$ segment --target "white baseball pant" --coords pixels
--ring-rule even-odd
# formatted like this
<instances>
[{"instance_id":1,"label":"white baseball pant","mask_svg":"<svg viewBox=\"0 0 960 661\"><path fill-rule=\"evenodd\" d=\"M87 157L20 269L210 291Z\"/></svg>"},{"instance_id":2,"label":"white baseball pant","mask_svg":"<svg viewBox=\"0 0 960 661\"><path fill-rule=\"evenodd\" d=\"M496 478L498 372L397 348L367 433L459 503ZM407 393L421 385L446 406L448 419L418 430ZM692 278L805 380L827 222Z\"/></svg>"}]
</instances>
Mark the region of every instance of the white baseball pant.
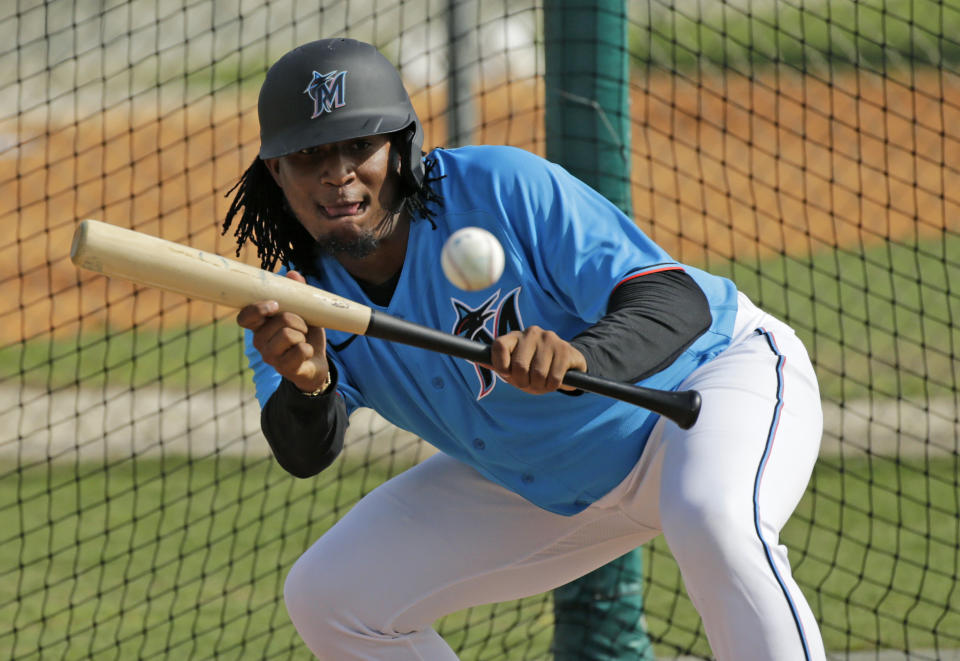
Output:
<instances>
[{"instance_id":1,"label":"white baseball pant","mask_svg":"<svg viewBox=\"0 0 960 661\"><path fill-rule=\"evenodd\" d=\"M817 454L823 424L817 382L805 349L792 330L741 297L733 343L722 355L694 372L681 387L700 390L703 402L699 422L689 431L660 420L638 464L619 486L581 513L568 517L546 512L446 455L438 454L380 486L361 501L299 558L287 577L284 593L287 609L300 636L317 658L330 660L441 661L457 658L431 624L443 615L480 604L512 600L544 592L571 581L663 533L681 571L686 590L702 619L713 652L720 661L824 661L825 654L817 622L795 581L778 534L804 494Z\"/></svg>"}]
</instances>

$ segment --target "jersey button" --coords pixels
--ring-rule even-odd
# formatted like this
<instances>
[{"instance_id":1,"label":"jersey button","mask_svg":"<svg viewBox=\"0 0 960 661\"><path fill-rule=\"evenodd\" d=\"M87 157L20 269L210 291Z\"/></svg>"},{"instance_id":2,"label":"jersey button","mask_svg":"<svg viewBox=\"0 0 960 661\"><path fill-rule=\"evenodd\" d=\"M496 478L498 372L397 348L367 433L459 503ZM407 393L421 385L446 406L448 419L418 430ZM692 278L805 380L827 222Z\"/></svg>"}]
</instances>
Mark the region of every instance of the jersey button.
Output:
<instances>
[{"instance_id":1,"label":"jersey button","mask_svg":"<svg viewBox=\"0 0 960 661\"><path fill-rule=\"evenodd\" d=\"M533 482L535 478L532 474L526 473L521 476L522 483L529 484Z\"/></svg>"},{"instance_id":2,"label":"jersey button","mask_svg":"<svg viewBox=\"0 0 960 661\"><path fill-rule=\"evenodd\" d=\"M434 388L440 390L438 389L443 389L445 384L442 378L438 377L434 377L431 382Z\"/></svg>"},{"instance_id":3,"label":"jersey button","mask_svg":"<svg viewBox=\"0 0 960 661\"><path fill-rule=\"evenodd\" d=\"M473 440L473 446L478 450L484 450L485 448L485 442L481 439L477 438Z\"/></svg>"}]
</instances>

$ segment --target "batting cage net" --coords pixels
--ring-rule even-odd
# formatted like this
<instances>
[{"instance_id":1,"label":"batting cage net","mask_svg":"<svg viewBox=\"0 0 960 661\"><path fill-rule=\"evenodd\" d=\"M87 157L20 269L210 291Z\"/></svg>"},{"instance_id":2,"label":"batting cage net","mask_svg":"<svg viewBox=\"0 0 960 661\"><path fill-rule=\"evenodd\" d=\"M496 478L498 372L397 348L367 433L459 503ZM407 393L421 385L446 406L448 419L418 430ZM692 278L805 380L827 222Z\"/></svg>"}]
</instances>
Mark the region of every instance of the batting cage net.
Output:
<instances>
[{"instance_id":1,"label":"batting cage net","mask_svg":"<svg viewBox=\"0 0 960 661\"><path fill-rule=\"evenodd\" d=\"M960 367L960 1L951 0L659 0L621 2L502 0L20 0L0 3L0 234L0 370L0 656L12 659L308 659L281 601L283 580L293 561L366 492L432 453L428 445L364 410L353 415L344 456L314 479L296 480L275 464L265 443L234 311L79 271L68 258L78 220L94 218L232 257L235 239L219 234L231 189L258 151L257 93L268 65L296 44L333 35L372 41L400 69L425 127L427 148L468 143L512 144L543 155L563 153L564 125L549 125L549 115L564 102L585 111L599 125L594 152L615 154L597 175L627 183L618 203L676 259L734 279L752 299L796 328L811 353L820 381L826 419L821 456L806 494L782 536L797 578L820 622L831 659L950 659L960 651L958 389ZM436 625L462 659L710 658L704 632L661 537L602 578L609 589L559 592L456 613ZM550 58L581 62L590 78L607 81L616 72L588 54L612 46L625 74L616 89L620 114L594 94L567 91ZM597 21L569 20L570 11L595 12Z\"/></svg>"}]
</instances>

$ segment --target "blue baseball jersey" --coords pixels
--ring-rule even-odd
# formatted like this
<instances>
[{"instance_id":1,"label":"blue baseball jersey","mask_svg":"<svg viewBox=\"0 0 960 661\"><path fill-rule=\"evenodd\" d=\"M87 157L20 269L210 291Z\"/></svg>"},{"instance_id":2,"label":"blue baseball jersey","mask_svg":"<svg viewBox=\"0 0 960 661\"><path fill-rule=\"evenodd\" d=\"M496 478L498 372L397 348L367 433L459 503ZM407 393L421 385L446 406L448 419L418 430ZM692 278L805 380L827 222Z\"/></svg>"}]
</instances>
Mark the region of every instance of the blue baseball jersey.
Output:
<instances>
[{"instance_id":1,"label":"blue baseball jersey","mask_svg":"<svg viewBox=\"0 0 960 661\"><path fill-rule=\"evenodd\" d=\"M614 205L559 166L521 149L501 146L474 146L431 152L437 164L430 174L443 177L433 185L444 200L435 215L436 230L423 218L411 223L405 262L389 306L377 306L334 258L321 257L320 278L308 278L309 283L402 319L488 343L501 334L538 324L569 340L604 316L610 293L623 281L665 269L683 269L697 282L710 302L712 326L666 368L639 383L643 386L673 390L694 370L728 347L738 304L733 282L675 262ZM394 424L413 433L547 511L573 515L603 496L625 477L638 460L658 415L639 407L591 393L531 395L507 384L487 370L462 359L378 339L328 330L328 355L339 371L338 391L350 411L369 406ZM452 232L467 226L483 227L497 237L506 252L502 278L487 290L466 293L448 282L440 266L440 251ZM252 346L247 330L247 351L261 407L277 387L281 379Z\"/></svg>"}]
</instances>

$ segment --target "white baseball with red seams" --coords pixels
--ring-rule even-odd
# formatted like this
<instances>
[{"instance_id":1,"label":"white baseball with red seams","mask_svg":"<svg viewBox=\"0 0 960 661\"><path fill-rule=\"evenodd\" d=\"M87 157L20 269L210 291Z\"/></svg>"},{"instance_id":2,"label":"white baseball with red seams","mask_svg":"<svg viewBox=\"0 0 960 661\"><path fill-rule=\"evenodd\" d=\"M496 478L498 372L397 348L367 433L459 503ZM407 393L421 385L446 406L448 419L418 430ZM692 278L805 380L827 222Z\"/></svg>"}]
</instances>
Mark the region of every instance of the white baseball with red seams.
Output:
<instances>
[{"instance_id":1,"label":"white baseball with red seams","mask_svg":"<svg viewBox=\"0 0 960 661\"><path fill-rule=\"evenodd\" d=\"M453 233L445 243L441 252L441 266L448 280L457 287L466 291L476 291L490 287L499 280L504 268L504 254L502 246L492 233L479 227L464 227Z\"/></svg>"}]
</instances>

